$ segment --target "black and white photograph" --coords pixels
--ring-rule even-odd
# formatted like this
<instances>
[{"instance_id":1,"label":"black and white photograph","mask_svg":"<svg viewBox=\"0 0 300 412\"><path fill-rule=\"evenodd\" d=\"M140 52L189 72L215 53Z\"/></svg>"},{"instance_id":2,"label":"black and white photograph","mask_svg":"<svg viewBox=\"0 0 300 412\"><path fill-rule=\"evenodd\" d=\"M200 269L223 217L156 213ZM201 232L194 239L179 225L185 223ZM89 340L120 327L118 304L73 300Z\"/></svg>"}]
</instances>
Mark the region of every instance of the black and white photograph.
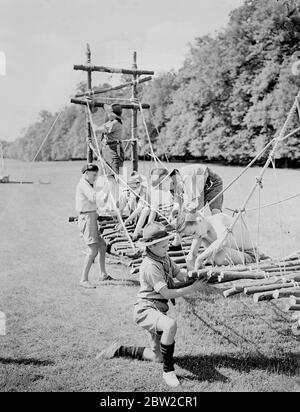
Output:
<instances>
[{"instance_id":1,"label":"black and white photograph","mask_svg":"<svg viewBox=\"0 0 300 412\"><path fill-rule=\"evenodd\" d=\"M200 408L202 392L300 392L300 0L0 0L0 392L90 392L91 407L133 409L148 407L179 407Z\"/></svg>"}]
</instances>

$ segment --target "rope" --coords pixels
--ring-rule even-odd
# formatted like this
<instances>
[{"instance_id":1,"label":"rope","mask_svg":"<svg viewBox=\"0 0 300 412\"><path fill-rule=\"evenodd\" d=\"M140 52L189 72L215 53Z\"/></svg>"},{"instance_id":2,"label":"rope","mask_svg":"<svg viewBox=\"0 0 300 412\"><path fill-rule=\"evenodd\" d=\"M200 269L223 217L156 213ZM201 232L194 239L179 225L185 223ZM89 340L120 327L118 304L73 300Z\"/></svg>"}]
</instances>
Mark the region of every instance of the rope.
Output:
<instances>
[{"instance_id":1,"label":"rope","mask_svg":"<svg viewBox=\"0 0 300 412\"><path fill-rule=\"evenodd\" d=\"M138 103L141 113L142 119L145 129L146 134L148 139L149 144L151 153L153 157L156 167L158 167L158 164L157 157L154 152L153 146L151 140L148 130L144 114L141 102L139 100Z\"/></svg>"},{"instance_id":2,"label":"rope","mask_svg":"<svg viewBox=\"0 0 300 412\"><path fill-rule=\"evenodd\" d=\"M261 210L262 209L273 206L277 205L280 203L282 203L300 196L300 193L293 195L275 202L271 203L261 206ZM238 210L236 209L232 209L227 207L226 210L228 210L234 213L238 213ZM248 212L258 211L257 210L259 209L257 208L251 208L246 210Z\"/></svg>"},{"instance_id":3,"label":"rope","mask_svg":"<svg viewBox=\"0 0 300 412\"><path fill-rule=\"evenodd\" d=\"M161 143L162 148L164 149L162 138L157 126L156 125L154 120L154 116L150 106L149 113L152 121L152 125L153 124ZM165 158L168 163L169 163L169 159L166 153L164 153Z\"/></svg>"},{"instance_id":4,"label":"rope","mask_svg":"<svg viewBox=\"0 0 300 412\"><path fill-rule=\"evenodd\" d=\"M49 130L42 142L37 152L34 157L31 161L28 167L28 169L25 173L20 183L23 184L25 178L30 168L35 161L38 155L49 137L56 124L64 110L63 108L58 114L56 117Z\"/></svg>"},{"instance_id":5,"label":"rope","mask_svg":"<svg viewBox=\"0 0 300 412\"><path fill-rule=\"evenodd\" d=\"M261 215L261 193L262 187L263 186L259 185L258 190L258 215L257 232L257 249L260 250L260 233ZM259 265L259 260L257 256L257 269Z\"/></svg>"},{"instance_id":6,"label":"rope","mask_svg":"<svg viewBox=\"0 0 300 412\"><path fill-rule=\"evenodd\" d=\"M241 209L235 218L230 228L232 230L236 224L238 220L241 215L241 210L245 209L249 201L252 197L255 191L257 186L264 175L272 160L275 152L280 142L287 138L288 135L284 136L289 123L296 109L296 103L295 101L280 132L278 137L275 140L274 145L269 155L267 160L264 165L261 172L246 198L242 205ZM221 241L220 247L223 245L227 237L227 233L226 232ZM297 131L293 130L289 135L293 134ZM296 97L300 96L300 90ZM300 130L300 126L298 129Z\"/></svg>"},{"instance_id":7,"label":"rope","mask_svg":"<svg viewBox=\"0 0 300 412\"><path fill-rule=\"evenodd\" d=\"M255 246L252 238L251 233L249 229L247 216L245 210L244 213L244 217L242 213L240 216L240 217L243 223L245 228L248 233L251 244L253 250L255 255L256 261L258 264L259 258L259 254L258 250Z\"/></svg>"},{"instance_id":8,"label":"rope","mask_svg":"<svg viewBox=\"0 0 300 412\"><path fill-rule=\"evenodd\" d=\"M280 137L275 137L257 154L252 160L243 170L239 175L235 178L219 193L207 204L209 206L223 194L238 180L245 174L248 170L261 156L272 144L276 142L283 141L288 138L300 131L300 127L299 127L280 139L278 138ZM200 211L203 212L204 208Z\"/></svg>"},{"instance_id":9,"label":"rope","mask_svg":"<svg viewBox=\"0 0 300 412\"><path fill-rule=\"evenodd\" d=\"M285 250L283 242L283 234L282 219L282 215L281 204L282 203L278 202L278 220L280 231L280 244L282 256L283 258L285 255ZM273 158L271 164L272 164L273 174L275 182L276 192L277 198L279 198L281 197L279 191L278 177L276 171L275 161ZM286 266L284 261L284 267L283 271L285 274L286 270ZM281 277L283 276L282 273L282 269L280 265L280 269Z\"/></svg>"}]
</instances>

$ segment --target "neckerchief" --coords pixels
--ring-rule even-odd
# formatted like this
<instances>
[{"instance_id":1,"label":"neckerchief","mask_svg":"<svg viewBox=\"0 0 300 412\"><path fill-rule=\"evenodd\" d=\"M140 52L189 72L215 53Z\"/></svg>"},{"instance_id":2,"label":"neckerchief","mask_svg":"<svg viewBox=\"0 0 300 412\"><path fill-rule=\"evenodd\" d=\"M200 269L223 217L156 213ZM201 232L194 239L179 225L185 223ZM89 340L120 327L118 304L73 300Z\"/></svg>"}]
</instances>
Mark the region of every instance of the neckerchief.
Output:
<instances>
[{"instance_id":1,"label":"neckerchief","mask_svg":"<svg viewBox=\"0 0 300 412\"><path fill-rule=\"evenodd\" d=\"M150 259L160 263L162 264L164 271L164 278L166 282L169 289L174 289L174 285L175 285L172 275L171 264L170 258L167 254L165 257L160 257L152 253L150 249L146 247L145 255ZM172 304L175 305L175 299L171 299Z\"/></svg>"}]
</instances>

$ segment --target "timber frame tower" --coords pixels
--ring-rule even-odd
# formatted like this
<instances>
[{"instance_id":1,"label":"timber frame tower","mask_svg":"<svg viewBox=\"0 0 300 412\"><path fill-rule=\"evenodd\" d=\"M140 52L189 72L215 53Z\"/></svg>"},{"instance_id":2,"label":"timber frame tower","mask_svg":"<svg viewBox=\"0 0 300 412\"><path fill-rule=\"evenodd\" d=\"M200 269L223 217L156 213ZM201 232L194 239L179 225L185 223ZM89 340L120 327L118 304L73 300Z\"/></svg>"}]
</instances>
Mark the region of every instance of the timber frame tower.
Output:
<instances>
[{"instance_id":1,"label":"timber frame tower","mask_svg":"<svg viewBox=\"0 0 300 412\"><path fill-rule=\"evenodd\" d=\"M133 102L128 101L128 103L119 103L122 109L131 109L131 133L132 155L132 166L134 171L138 171L138 148L137 141L138 137L137 130L137 118L139 109L149 109L150 105L146 103L142 103L141 106L134 103L134 100L138 98L138 93L137 86L142 83L152 80L152 76L154 75L154 71L144 70L139 70L137 64L137 53L133 52L133 64L131 69L122 69L100 66L94 66L91 62L91 50L89 44L87 44L86 59L86 65L74 65L73 70L87 71L87 89L85 93L78 94L73 98L71 99L71 103L82 105L87 105L87 101L81 98L92 98L92 107L103 107L106 103L105 98L94 100L93 97L100 94L115 90L119 90L131 86L131 97ZM100 72L116 74L124 74L133 76L131 82L107 89L93 89L92 84L92 72ZM88 115L86 118L87 148L87 163L93 163L93 152L90 146L92 142L92 129ZM148 75L148 77L139 77L144 75ZM117 99L116 97L116 103L118 103Z\"/></svg>"}]
</instances>

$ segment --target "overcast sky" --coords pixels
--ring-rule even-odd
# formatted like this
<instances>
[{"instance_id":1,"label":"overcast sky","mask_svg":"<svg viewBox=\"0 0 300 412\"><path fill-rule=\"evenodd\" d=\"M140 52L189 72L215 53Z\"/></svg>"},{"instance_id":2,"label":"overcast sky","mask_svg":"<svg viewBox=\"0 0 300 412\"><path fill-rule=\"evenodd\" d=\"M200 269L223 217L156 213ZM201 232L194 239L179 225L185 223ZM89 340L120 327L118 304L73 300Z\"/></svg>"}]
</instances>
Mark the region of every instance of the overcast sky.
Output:
<instances>
[{"instance_id":1,"label":"overcast sky","mask_svg":"<svg viewBox=\"0 0 300 412\"><path fill-rule=\"evenodd\" d=\"M21 130L37 119L39 111L43 109L57 111L65 105L74 91L75 85L86 78L84 73L72 71L72 65L85 62L85 48L88 41L91 46L93 63L100 65L106 65L120 67L131 67L133 50L138 51L138 67L158 72L179 68L188 50L188 45L195 37L214 32L226 26L230 11L242 4L244 0L77 0L0 0L0 53L5 52L7 63L6 76L0 76L0 139L12 140L19 136ZM95 84L112 79L103 74L95 74Z\"/></svg>"}]
</instances>

